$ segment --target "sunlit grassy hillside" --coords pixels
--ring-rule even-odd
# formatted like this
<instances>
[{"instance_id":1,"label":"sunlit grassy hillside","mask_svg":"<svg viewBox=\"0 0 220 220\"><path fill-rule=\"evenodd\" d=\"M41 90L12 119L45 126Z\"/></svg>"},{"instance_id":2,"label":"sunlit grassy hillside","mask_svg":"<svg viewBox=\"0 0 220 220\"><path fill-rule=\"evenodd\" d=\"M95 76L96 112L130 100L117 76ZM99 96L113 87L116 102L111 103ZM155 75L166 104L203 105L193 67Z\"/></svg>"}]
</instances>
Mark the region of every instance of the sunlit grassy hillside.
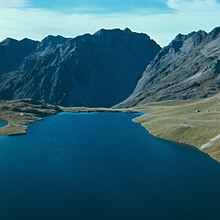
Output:
<instances>
[{"instance_id":1,"label":"sunlit grassy hillside","mask_svg":"<svg viewBox=\"0 0 220 220\"><path fill-rule=\"evenodd\" d=\"M220 161L220 93L212 98L195 101L174 101L157 103L153 103L143 106L137 106L141 111L148 112L148 114L135 119L135 121L141 123L144 127L148 129L151 134L158 137L174 141L188 144L193 145L200 149L219 161Z\"/></svg>"}]
</instances>

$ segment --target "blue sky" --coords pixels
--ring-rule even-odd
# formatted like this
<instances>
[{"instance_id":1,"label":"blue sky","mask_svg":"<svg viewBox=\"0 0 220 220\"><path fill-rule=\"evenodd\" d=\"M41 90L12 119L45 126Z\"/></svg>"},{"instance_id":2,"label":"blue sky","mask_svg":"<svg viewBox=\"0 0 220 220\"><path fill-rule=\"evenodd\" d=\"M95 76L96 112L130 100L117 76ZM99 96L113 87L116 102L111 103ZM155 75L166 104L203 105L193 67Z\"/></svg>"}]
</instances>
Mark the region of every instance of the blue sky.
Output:
<instances>
[{"instance_id":1,"label":"blue sky","mask_svg":"<svg viewBox=\"0 0 220 220\"><path fill-rule=\"evenodd\" d=\"M74 37L86 33L93 33L102 28L110 29L113 28L119 28L123 29L127 27L134 31L147 33L161 45L166 45L179 33L188 33L192 31L201 29L209 32L215 27L220 25L220 0L0 0L0 40L9 37L20 39L26 37L39 40L50 34L57 35L62 35L68 37Z\"/></svg>"},{"instance_id":2,"label":"blue sky","mask_svg":"<svg viewBox=\"0 0 220 220\"><path fill-rule=\"evenodd\" d=\"M35 7L45 8L65 11L76 11L79 9L85 9L86 12L91 11L89 10L90 8L92 13L108 13L125 12L129 12L134 11L138 9L148 8L152 8L160 10L164 10L168 9L166 2L162 0L52 0L54 1L48 0L32 0L31 3L32 6Z\"/></svg>"}]
</instances>

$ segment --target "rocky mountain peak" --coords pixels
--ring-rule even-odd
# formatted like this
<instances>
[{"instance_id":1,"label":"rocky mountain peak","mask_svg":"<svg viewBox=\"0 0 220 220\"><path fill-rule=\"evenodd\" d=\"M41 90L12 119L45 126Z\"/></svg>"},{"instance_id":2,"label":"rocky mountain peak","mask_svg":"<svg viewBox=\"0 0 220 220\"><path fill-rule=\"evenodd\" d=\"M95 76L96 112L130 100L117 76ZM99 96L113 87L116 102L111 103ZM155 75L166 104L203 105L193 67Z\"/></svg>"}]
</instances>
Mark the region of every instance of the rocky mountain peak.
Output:
<instances>
[{"instance_id":1,"label":"rocky mountain peak","mask_svg":"<svg viewBox=\"0 0 220 220\"><path fill-rule=\"evenodd\" d=\"M178 34L172 42L168 45L172 51L177 52L189 53L193 48L197 47L197 46L205 41L208 34L204 31L200 30L196 32L195 31L190 33L186 35L182 34Z\"/></svg>"},{"instance_id":2,"label":"rocky mountain peak","mask_svg":"<svg viewBox=\"0 0 220 220\"><path fill-rule=\"evenodd\" d=\"M0 74L11 71L17 68L23 62L25 58L33 52L36 48L39 42L28 39L24 39L20 41L11 38L7 38L0 43Z\"/></svg>"},{"instance_id":3,"label":"rocky mountain peak","mask_svg":"<svg viewBox=\"0 0 220 220\"><path fill-rule=\"evenodd\" d=\"M186 35L178 34L174 40L167 46L162 49L151 63L146 69L138 83L132 95L120 105L122 106L132 106L141 103L156 101L179 99L188 99L209 97L219 92L220 92L220 36L219 34L220 30L219 26L209 33L201 30L196 32L192 32Z\"/></svg>"},{"instance_id":4,"label":"rocky mountain peak","mask_svg":"<svg viewBox=\"0 0 220 220\"><path fill-rule=\"evenodd\" d=\"M124 30L124 32L131 33L132 32L131 29L130 30L127 26Z\"/></svg>"},{"instance_id":5,"label":"rocky mountain peak","mask_svg":"<svg viewBox=\"0 0 220 220\"><path fill-rule=\"evenodd\" d=\"M40 45L39 43L39 48L43 49L47 48L56 47L56 46L64 43L68 38L63 37L59 35L56 36L50 35L46 37L41 41Z\"/></svg>"},{"instance_id":6,"label":"rocky mountain peak","mask_svg":"<svg viewBox=\"0 0 220 220\"><path fill-rule=\"evenodd\" d=\"M102 36L111 35L109 34L114 35L118 33L123 32L123 31L118 28L114 28L116 29L101 29L98 31L94 33L94 35L98 36Z\"/></svg>"},{"instance_id":7,"label":"rocky mountain peak","mask_svg":"<svg viewBox=\"0 0 220 220\"><path fill-rule=\"evenodd\" d=\"M101 106L110 107L128 97L131 93L145 68L160 50L160 46L147 35L135 33L129 30L124 30L116 29L110 30L102 29L92 35L87 34L70 39L59 36L49 36L42 40L34 50L24 58L22 63L11 71L5 73L0 80L0 98L6 99L31 98L51 103L68 106L87 106L92 107ZM8 67L11 61L8 56Z\"/></svg>"},{"instance_id":8,"label":"rocky mountain peak","mask_svg":"<svg viewBox=\"0 0 220 220\"><path fill-rule=\"evenodd\" d=\"M11 38L8 38L4 39L1 43L0 41L0 45L4 46L8 46L13 44L17 44L19 41L15 39Z\"/></svg>"},{"instance_id":9,"label":"rocky mountain peak","mask_svg":"<svg viewBox=\"0 0 220 220\"><path fill-rule=\"evenodd\" d=\"M219 37L220 31L220 27L217 27L213 29L209 34L210 38L213 39L217 37Z\"/></svg>"}]
</instances>

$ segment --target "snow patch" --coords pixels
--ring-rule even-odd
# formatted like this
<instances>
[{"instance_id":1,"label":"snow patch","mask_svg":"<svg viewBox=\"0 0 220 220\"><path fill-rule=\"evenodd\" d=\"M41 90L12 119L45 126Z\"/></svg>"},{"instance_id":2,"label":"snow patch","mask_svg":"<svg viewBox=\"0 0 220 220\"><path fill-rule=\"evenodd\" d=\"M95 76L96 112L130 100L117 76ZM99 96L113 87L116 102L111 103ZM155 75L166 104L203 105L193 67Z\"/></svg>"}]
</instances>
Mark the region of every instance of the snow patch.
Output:
<instances>
[{"instance_id":1,"label":"snow patch","mask_svg":"<svg viewBox=\"0 0 220 220\"><path fill-rule=\"evenodd\" d=\"M215 137L211 139L210 139L208 143L202 145L200 149L205 149L203 148L211 147L214 143L216 140L220 139L220 134Z\"/></svg>"}]
</instances>

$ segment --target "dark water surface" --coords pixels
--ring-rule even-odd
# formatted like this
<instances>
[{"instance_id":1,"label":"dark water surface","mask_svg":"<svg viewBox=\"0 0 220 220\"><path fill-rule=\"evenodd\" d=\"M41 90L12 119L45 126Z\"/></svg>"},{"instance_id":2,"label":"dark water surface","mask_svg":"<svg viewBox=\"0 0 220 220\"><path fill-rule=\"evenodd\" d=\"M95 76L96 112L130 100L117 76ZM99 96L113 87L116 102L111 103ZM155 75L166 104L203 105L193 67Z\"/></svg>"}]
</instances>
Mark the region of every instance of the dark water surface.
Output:
<instances>
[{"instance_id":1,"label":"dark water surface","mask_svg":"<svg viewBox=\"0 0 220 220\"><path fill-rule=\"evenodd\" d=\"M75 114L66 113L46 118L42 121L32 124L27 135L12 137L0 137L0 220L220 220L220 165L196 149L157 139L148 134L145 129L131 121L135 114L115 113L103 113Z\"/></svg>"},{"instance_id":2,"label":"dark water surface","mask_svg":"<svg viewBox=\"0 0 220 220\"><path fill-rule=\"evenodd\" d=\"M3 121L0 121L0 128L5 126L6 124L7 126L7 122Z\"/></svg>"}]
</instances>

